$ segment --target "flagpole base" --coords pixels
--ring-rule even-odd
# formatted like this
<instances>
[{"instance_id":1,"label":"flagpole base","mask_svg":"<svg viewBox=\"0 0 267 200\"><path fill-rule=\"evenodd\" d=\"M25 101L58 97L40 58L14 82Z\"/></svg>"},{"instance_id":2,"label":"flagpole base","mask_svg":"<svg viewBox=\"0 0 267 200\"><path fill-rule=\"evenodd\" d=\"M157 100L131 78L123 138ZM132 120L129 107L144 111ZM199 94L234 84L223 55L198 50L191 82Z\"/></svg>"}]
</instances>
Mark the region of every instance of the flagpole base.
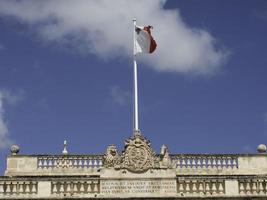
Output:
<instances>
[{"instance_id":1,"label":"flagpole base","mask_svg":"<svg viewBox=\"0 0 267 200\"><path fill-rule=\"evenodd\" d=\"M141 130L139 129L134 129L134 136L138 135L142 135L141 132Z\"/></svg>"}]
</instances>

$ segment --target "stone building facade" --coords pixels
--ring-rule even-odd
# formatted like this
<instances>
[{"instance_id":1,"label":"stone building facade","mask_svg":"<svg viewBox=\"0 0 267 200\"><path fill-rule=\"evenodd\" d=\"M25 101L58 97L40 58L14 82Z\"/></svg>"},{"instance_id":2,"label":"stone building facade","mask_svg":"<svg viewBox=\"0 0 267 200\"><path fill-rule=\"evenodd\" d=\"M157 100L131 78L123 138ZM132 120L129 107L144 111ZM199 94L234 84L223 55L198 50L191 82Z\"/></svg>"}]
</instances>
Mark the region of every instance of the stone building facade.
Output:
<instances>
[{"instance_id":1,"label":"stone building facade","mask_svg":"<svg viewBox=\"0 0 267 200\"><path fill-rule=\"evenodd\" d=\"M0 177L0 199L104 199L214 199L229 199L244 200L255 199L267 200L267 155L265 154L266 148L264 145L260 146L258 154L170 154L167 147L163 144L158 155L151 147L150 142L139 132L135 132L132 137L126 140L123 152L118 151L115 145L108 145L105 155L69 155L65 147L62 155L20 155L19 150L17 146L13 146L11 150L12 154L7 157L7 168L4 175Z\"/></svg>"}]
</instances>

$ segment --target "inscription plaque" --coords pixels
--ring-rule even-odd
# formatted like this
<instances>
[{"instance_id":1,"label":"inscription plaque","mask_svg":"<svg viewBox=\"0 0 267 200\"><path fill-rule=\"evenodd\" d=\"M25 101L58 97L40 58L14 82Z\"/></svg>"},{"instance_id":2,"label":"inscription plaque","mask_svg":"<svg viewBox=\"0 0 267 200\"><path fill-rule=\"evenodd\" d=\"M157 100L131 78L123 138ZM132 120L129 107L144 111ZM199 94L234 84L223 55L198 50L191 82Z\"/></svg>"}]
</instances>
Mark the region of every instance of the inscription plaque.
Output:
<instances>
[{"instance_id":1,"label":"inscription plaque","mask_svg":"<svg viewBox=\"0 0 267 200\"><path fill-rule=\"evenodd\" d=\"M131 195L138 194L154 194L152 193L158 194L162 194L166 193L167 194L171 193L175 193L177 192L176 181L174 180L153 180L149 179L151 180L101 180L100 185L100 193L105 195L128 194L133 194Z\"/></svg>"}]
</instances>

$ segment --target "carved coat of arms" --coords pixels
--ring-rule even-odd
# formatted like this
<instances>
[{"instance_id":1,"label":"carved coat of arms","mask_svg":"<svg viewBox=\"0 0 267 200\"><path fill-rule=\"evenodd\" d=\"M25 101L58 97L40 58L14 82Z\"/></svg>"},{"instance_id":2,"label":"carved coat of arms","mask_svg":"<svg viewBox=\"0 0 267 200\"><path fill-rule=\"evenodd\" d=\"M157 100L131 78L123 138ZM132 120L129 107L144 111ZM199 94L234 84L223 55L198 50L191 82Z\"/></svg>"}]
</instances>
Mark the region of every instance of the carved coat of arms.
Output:
<instances>
[{"instance_id":1,"label":"carved coat of arms","mask_svg":"<svg viewBox=\"0 0 267 200\"><path fill-rule=\"evenodd\" d=\"M122 155L122 168L128 169L129 171L136 172L143 172L151 168L155 168L157 165L157 158L155 153L150 146L150 142L139 133L141 132L134 133L134 137L129 139L125 141L125 149Z\"/></svg>"},{"instance_id":2,"label":"carved coat of arms","mask_svg":"<svg viewBox=\"0 0 267 200\"><path fill-rule=\"evenodd\" d=\"M125 141L125 146L124 150L120 156L117 152L116 145L112 145L108 146L107 151L104 157L104 165L109 168L111 167L117 169L126 169L132 172L140 173L143 172L147 171L148 169L155 168L159 166L158 159L155 153L150 146L150 142L146 138L142 136L140 132L135 132L133 137L132 137Z\"/></svg>"},{"instance_id":3,"label":"carved coat of arms","mask_svg":"<svg viewBox=\"0 0 267 200\"><path fill-rule=\"evenodd\" d=\"M171 167L171 163L167 147L164 144L161 149L161 153L158 157L149 144L151 142L141 135L140 131L136 131L132 137L125 141L125 145L124 150L122 154L118 154L117 150L115 145L109 145L106 153L104 157L104 166L108 168L113 168L117 170L122 169L126 169L132 172L136 173L140 173L145 172L150 169L159 169L157 168L165 169Z\"/></svg>"}]
</instances>

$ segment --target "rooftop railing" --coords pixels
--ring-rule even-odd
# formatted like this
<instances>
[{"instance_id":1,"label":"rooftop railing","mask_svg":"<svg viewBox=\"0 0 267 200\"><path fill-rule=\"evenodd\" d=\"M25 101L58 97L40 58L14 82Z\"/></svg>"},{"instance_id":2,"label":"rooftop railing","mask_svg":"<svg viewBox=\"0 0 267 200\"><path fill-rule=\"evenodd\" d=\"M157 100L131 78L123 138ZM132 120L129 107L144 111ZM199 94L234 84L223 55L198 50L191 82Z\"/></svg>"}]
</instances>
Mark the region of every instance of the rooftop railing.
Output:
<instances>
[{"instance_id":1,"label":"rooftop railing","mask_svg":"<svg viewBox=\"0 0 267 200\"><path fill-rule=\"evenodd\" d=\"M103 156L101 155L63 155L65 156L59 155L55 155L49 156L43 155L41 156L37 156L37 168L40 169L44 170L49 169L70 168L74 169L85 168L101 168L103 165Z\"/></svg>"},{"instance_id":2,"label":"rooftop railing","mask_svg":"<svg viewBox=\"0 0 267 200\"><path fill-rule=\"evenodd\" d=\"M175 169L177 174L216 174L218 173L227 175L236 174L260 174L263 172L267 172L267 158L266 154L175 154L169 156L172 164L172 169ZM101 168L106 168L103 164L104 155L13 155L8 157L7 162L7 168L5 175L45 175L65 175L66 173L70 173L70 175L97 174Z\"/></svg>"}]
</instances>

